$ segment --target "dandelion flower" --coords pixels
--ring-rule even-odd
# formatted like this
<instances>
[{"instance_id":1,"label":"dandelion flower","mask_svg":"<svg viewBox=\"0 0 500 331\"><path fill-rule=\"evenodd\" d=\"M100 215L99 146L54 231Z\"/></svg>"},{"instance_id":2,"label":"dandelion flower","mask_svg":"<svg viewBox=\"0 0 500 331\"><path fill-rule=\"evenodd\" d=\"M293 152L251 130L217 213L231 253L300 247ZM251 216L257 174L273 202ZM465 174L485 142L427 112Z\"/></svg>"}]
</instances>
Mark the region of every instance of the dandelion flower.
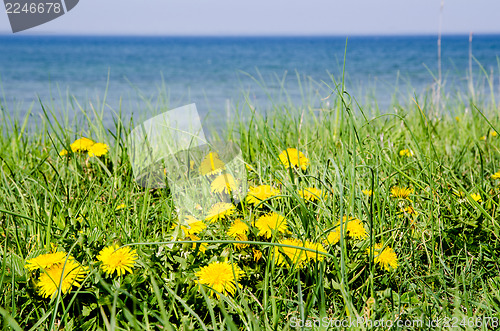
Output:
<instances>
[{"instance_id":1,"label":"dandelion flower","mask_svg":"<svg viewBox=\"0 0 500 331\"><path fill-rule=\"evenodd\" d=\"M279 158L280 162L286 167L284 168L290 168L291 166L296 167L300 167L304 172L307 168L309 164L309 159L301 152L294 148L288 148L280 153Z\"/></svg>"},{"instance_id":2,"label":"dandelion flower","mask_svg":"<svg viewBox=\"0 0 500 331\"><path fill-rule=\"evenodd\" d=\"M218 193L222 193L224 192L229 194L232 190L238 186L238 185L236 181L232 175L228 174L222 174L215 178L211 184L211 192Z\"/></svg>"},{"instance_id":3,"label":"dandelion flower","mask_svg":"<svg viewBox=\"0 0 500 331\"><path fill-rule=\"evenodd\" d=\"M70 257L64 262L55 264L48 268L43 270L37 282L37 286L42 297L48 298L57 295L59 287L61 288L61 293L66 293L74 286L79 287L81 282L87 273L88 269L82 266L72 258Z\"/></svg>"},{"instance_id":4,"label":"dandelion flower","mask_svg":"<svg viewBox=\"0 0 500 331\"><path fill-rule=\"evenodd\" d=\"M201 175L212 175L220 173L221 171L225 169L225 165L223 161L219 158L219 155L215 152L209 152L211 153L207 154L201 163L199 168Z\"/></svg>"},{"instance_id":5,"label":"dandelion flower","mask_svg":"<svg viewBox=\"0 0 500 331\"><path fill-rule=\"evenodd\" d=\"M350 217L346 227L348 233L350 237L352 237L356 239L363 239L367 237L367 232L362 223L361 220L354 218ZM346 217L344 215L344 222L346 221Z\"/></svg>"},{"instance_id":6,"label":"dandelion flower","mask_svg":"<svg viewBox=\"0 0 500 331\"><path fill-rule=\"evenodd\" d=\"M470 195L473 200L477 202L482 202L482 198L480 194L475 193L471 193Z\"/></svg>"},{"instance_id":7,"label":"dandelion flower","mask_svg":"<svg viewBox=\"0 0 500 331\"><path fill-rule=\"evenodd\" d=\"M68 151L65 149L64 149L60 151L59 154L60 156L64 156L68 154Z\"/></svg>"},{"instance_id":8,"label":"dandelion flower","mask_svg":"<svg viewBox=\"0 0 500 331\"><path fill-rule=\"evenodd\" d=\"M495 180L496 179L500 179L500 171L497 172L490 177Z\"/></svg>"},{"instance_id":9,"label":"dandelion flower","mask_svg":"<svg viewBox=\"0 0 500 331\"><path fill-rule=\"evenodd\" d=\"M347 218L345 215L343 218L344 229L346 229L348 235L353 238L361 240L368 236L367 232L361 220L353 217ZM324 243L329 245L333 245L337 243L340 239L341 234L340 229L340 224L338 221L335 227L335 230L331 231L328 236Z\"/></svg>"},{"instance_id":10,"label":"dandelion flower","mask_svg":"<svg viewBox=\"0 0 500 331\"><path fill-rule=\"evenodd\" d=\"M275 262L276 264L281 266L288 262L287 259L288 257L290 265L299 267L300 268L304 265L308 258L306 251L299 248L304 247L302 242L299 240L291 238L293 239L288 239L280 240L278 243L295 247L291 247L275 246L274 250Z\"/></svg>"},{"instance_id":11,"label":"dandelion flower","mask_svg":"<svg viewBox=\"0 0 500 331\"><path fill-rule=\"evenodd\" d=\"M237 236L246 234L249 229L248 225L242 221L240 220L236 220L231 226L227 232L227 235L233 237L237 237Z\"/></svg>"},{"instance_id":12,"label":"dandelion flower","mask_svg":"<svg viewBox=\"0 0 500 331\"><path fill-rule=\"evenodd\" d=\"M115 209L115 211L116 211L126 208L126 204L122 203L123 204L119 204Z\"/></svg>"},{"instance_id":13,"label":"dandelion flower","mask_svg":"<svg viewBox=\"0 0 500 331\"><path fill-rule=\"evenodd\" d=\"M119 248L118 244L103 248L97 256L97 260L102 262L101 268L107 273L111 275L116 271L119 277L127 272L132 272L132 268L137 260L138 256L135 250L127 246Z\"/></svg>"},{"instance_id":14,"label":"dandelion flower","mask_svg":"<svg viewBox=\"0 0 500 331\"><path fill-rule=\"evenodd\" d=\"M204 222L201 221L190 215L188 215L184 217L184 221L186 225L181 225L181 229L184 233L186 237L192 234L196 234L199 233L204 230L207 226ZM178 226L179 225L175 224L171 227L174 228Z\"/></svg>"},{"instance_id":15,"label":"dandelion flower","mask_svg":"<svg viewBox=\"0 0 500 331\"><path fill-rule=\"evenodd\" d=\"M227 235L234 238L235 239L241 241L248 241L247 232L249 228L247 224L240 220L236 220L231 226L227 232ZM235 243L235 246L239 249L241 249L250 246L247 244L243 244Z\"/></svg>"},{"instance_id":16,"label":"dandelion flower","mask_svg":"<svg viewBox=\"0 0 500 331\"><path fill-rule=\"evenodd\" d=\"M249 204L257 205L258 204L262 201L280 194L280 190L278 189L273 188L269 185L261 185L259 186L250 188L246 199Z\"/></svg>"},{"instance_id":17,"label":"dandelion flower","mask_svg":"<svg viewBox=\"0 0 500 331\"><path fill-rule=\"evenodd\" d=\"M490 130L490 136L495 137L498 135L497 132L492 130L491 132Z\"/></svg>"},{"instance_id":18,"label":"dandelion flower","mask_svg":"<svg viewBox=\"0 0 500 331\"><path fill-rule=\"evenodd\" d=\"M482 136L479 138L481 141L485 141L486 140L486 136Z\"/></svg>"},{"instance_id":19,"label":"dandelion flower","mask_svg":"<svg viewBox=\"0 0 500 331\"><path fill-rule=\"evenodd\" d=\"M233 238L239 241L248 241L248 238L246 234L241 234L236 236ZM245 243L233 243L237 249L241 249L245 248L249 246L249 244Z\"/></svg>"},{"instance_id":20,"label":"dandelion flower","mask_svg":"<svg viewBox=\"0 0 500 331\"><path fill-rule=\"evenodd\" d=\"M380 252L383 246L382 244L376 244L375 247L374 261L382 267L387 271L391 271L391 268L396 269L398 266L398 260L397 256L395 252L392 248L388 246L386 247Z\"/></svg>"},{"instance_id":21,"label":"dandelion flower","mask_svg":"<svg viewBox=\"0 0 500 331\"><path fill-rule=\"evenodd\" d=\"M311 201L317 200L322 197L323 197L322 191L321 190L316 188L309 187L298 191L298 193L303 199Z\"/></svg>"},{"instance_id":22,"label":"dandelion flower","mask_svg":"<svg viewBox=\"0 0 500 331\"><path fill-rule=\"evenodd\" d=\"M254 249L252 250L253 252L253 258L254 262L258 262L262 257L262 252L258 250Z\"/></svg>"},{"instance_id":23,"label":"dandelion flower","mask_svg":"<svg viewBox=\"0 0 500 331\"><path fill-rule=\"evenodd\" d=\"M104 155L108 153L109 149L109 146L103 143L96 143L94 144L88 148L88 155L91 157L99 157Z\"/></svg>"},{"instance_id":24,"label":"dandelion flower","mask_svg":"<svg viewBox=\"0 0 500 331\"><path fill-rule=\"evenodd\" d=\"M399 155L402 156L410 157L414 156L414 155L413 151L412 151L408 149L404 149L399 151Z\"/></svg>"},{"instance_id":25,"label":"dandelion flower","mask_svg":"<svg viewBox=\"0 0 500 331\"><path fill-rule=\"evenodd\" d=\"M190 215L188 215L184 217L184 221L187 223L188 227L184 226L181 226L181 228L184 232L187 235L196 233L200 233L202 231L208 226L203 222Z\"/></svg>"},{"instance_id":26,"label":"dandelion flower","mask_svg":"<svg viewBox=\"0 0 500 331\"><path fill-rule=\"evenodd\" d=\"M218 292L227 295L235 295L237 283L243 272L239 267L228 262L217 262L219 261L211 263L207 266L202 267L196 274L199 280L199 283L206 285ZM214 294L219 297L218 293Z\"/></svg>"},{"instance_id":27,"label":"dandelion flower","mask_svg":"<svg viewBox=\"0 0 500 331\"><path fill-rule=\"evenodd\" d=\"M277 232L284 233L287 231L288 227L287 228L286 218L274 212L269 214L261 216L255 223L255 225L259 230L258 236L264 236L267 238L271 238L273 230Z\"/></svg>"},{"instance_id":28,"label":"dandelion flower","mask_svg":"<svg viewBox=\"0 0 500 331\"><path fill-rule=\"evenodd\" d=\"M43 254L37 257L27 260L26 263L25 268L31 271L35 270L40 268L45 269L51 268L53 265L63 263L66 259L66 253L62 252L57 252L53 253Z\"/></svg>"},{"instance_id":29,"label":"dandelion flower","mask_svg":"<svg viewBox=\"0 0 500 331\"><path fill-rule=\"evenodd\" d=\"M195 249L197 245L199 245L199 253L200 251L203 255L205 253L208 247L208 244L206 243L197 243L197 244L193 244L193 249Z\"/></svg>"},{"instance_id":30,"label":"dandelion flower","mask_svg":"<svg viewBox=\"0 0 500 331\"><path fill-rule=\"evenodd\" d=\"M220 219L224 218L233 214L235 210L235 206L232 203L218 202L211 207L205 220L210 222L211 223L215 222Z\"/></svg>"},{"instance_id":31,"label":"dandelion flower","mask_svg":"<svg viewBox=\"0 0 500 331\"><path fill-rule=\"evenodd\" d=\"M82 137L82 138L75 140L70 146L72 151L75 152L87 152L92 145L94 145L95 142L90 139L86 138L87 137Z\"/></svg>"},{"instance_id":32,"label":"dandelion flower","mask_svg":"<svg viewBox=\"0 0 500 331\"><path fill-rule=\"evenodd\" d=\"M413 190L409 188L401 188L397 186L395 186L391 188L391 197L401 199L408 199L410 194L414 193L413 192Z\"/></svg>"},{"instance_id":33,"label":"dandelion flower","mask_svg":"<svg viewBox=\"0 0 500 331\"><path fill-rule=\"evenodd\" d=\"M340 239L340 231L337 227L337 229L330 232L324 242L327 245L335 245Z\"/></svg>"},{"instance_id":34,"label":"dandelion flower","mask_svg":"<svg viewBox=\"0 0 500 331\"><path fill-rule=\"evenodd\" d=\"M319 243L314 243L306 240L304 244L305 249L306 248L315 250L315 252L309 251L305 251L306 255L307 258L313 261L323 261L325 257L326 256L320 253L326 253L326 251L323 246Z\"/></svg>"},{"instance_id":35,"label":"dandelion flower","mask_svg":"<svg viewBox=\"0 0 500 331\"><path fill-rule=\"evenodd\" d=\"M368 196L372 196L373 195L373 191L371 190L362 190L362 193Z\"/></svg>"}]
</instances>

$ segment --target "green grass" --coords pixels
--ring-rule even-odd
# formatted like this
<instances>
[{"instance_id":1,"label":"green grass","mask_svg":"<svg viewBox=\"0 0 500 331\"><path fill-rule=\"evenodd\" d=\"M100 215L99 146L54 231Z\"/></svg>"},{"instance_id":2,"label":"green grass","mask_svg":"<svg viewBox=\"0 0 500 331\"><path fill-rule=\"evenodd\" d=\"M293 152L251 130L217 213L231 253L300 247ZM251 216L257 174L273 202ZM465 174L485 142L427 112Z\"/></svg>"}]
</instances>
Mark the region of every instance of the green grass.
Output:
<instances>
[{"instance_id":1,"label":"green grass","mask_svg":"<svg viewBox=\"0 0 500 331\"><path fill-rule=\"evenodd\" d=\"M490 133L500 130L499 115L493 100L480 95L442 96L443 110L437 114L429 96L395 105L395 112L383 114L367 109L358 110L340 85L332 89L329 106L320 110L276 104L267 114L236 109L237 116L217 138L239 142L245 161L253 168L247 173L250 185L270 184L281 189L281 199L269 199L258 208L241 202L231 220L242 218L249 224L266 212L275 210L286 216L290 233L283 236L321 243L345 214L362 220L369 235L363 241L344 236L338 244L324 247L328 253L322 262L310 262L303 268L278 266L273 263L273 245L282 235L267 239L258 235L256 227L251 227L248 239L253 244L242 250L235 249L226 233L231 222L225 221L211 225L200 236L209 246L204 254L187 243L169 245L176 220L176 208L167 189L144 189L134 183L126 148L126 135L133 127L133 121L117 113L112 130L105 129L98 112L82 110L84 122L57 121L55 104L47 109L38 127L30 126L29 120L10 119L6 112L1 113L0 134L0 311L3 329L30 330L80 329L85 330L202 330L293 330L299 319L317 323L322 317L338 320L361 317L373 320L436 321L457 325L483 321L481 329L486 330L486 318L491 316L490 329L500 317L500 244L499 180L492 180L491 175L500 170L500 137ZM40 296L36 286L37 272L28 272L24 267L26 260L50 251L54 245L74 257L90 271L80 286L49 299ZM212 262L227 259L245 271L235 296L212 296L210 288L198 285L195 272ZM131 245L140 254L132 273L110 277L101 271L96 257L101 249L114 243ZM83 135L111 146L109 154L98 159L81 155L59 156L58 152ZM376 265L367 253L371 243L382 243L396 250L399 268L387 271ZM285 169L278 159L280 152L289 147L299 149L311 161L307 171ZM301 187L317 187L328 194L317 202L306 202L296 192ZM389 197L392 186L410 187L414 190L408 201ZM401 216L401 209L410 205L419 213L415 217ZM259 249L264 257L255 263L252 249ZM402 149L411 149L415 155L409 157L398 155ZM371 198L362 193L366 188L374 190ZM479 193L483 201L477 202L470 196ZM115 210L122 203L127 208Z\"/></svg>"}]
</instances>

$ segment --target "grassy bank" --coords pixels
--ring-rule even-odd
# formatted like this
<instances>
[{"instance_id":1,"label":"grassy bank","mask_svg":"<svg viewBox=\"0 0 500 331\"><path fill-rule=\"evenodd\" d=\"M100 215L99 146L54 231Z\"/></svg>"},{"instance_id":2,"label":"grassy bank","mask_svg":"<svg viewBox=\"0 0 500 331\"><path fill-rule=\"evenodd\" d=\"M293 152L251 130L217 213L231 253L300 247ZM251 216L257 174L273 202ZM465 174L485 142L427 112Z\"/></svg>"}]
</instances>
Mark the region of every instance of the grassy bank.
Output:
<instances>
[{"instance_id":1,"label":"grassy bank","mask_svg":"<svg viewBox=\"0 0 500 331\"><path fill-rule=\"evenodd\" d=\"M352 113L354 103L340 93L333 93L329 107L319 110L278 107L267 114L247 113L244 120L233 120L218 139L238 141L247 165L249 186L260 188L224 216L213 220L205 219L209 211L201 209L196 226L180 228L175 206L168 189L145 189L135 184L127 153L126 136L133 127L129 119L117 117L113 130L106 130L98 120L88 120L75 133L48 115L42 116L41 129L26 130L23 121L10 120L4 112L0 126L0 240L1 244L0 303L3 327L17 330L178 329L189 330L292 329L303 324L319 329L338 326L339 321L363 317L367 330L377 323L412 323L409 328L425 328L426 322L486 329L498 327L500 315L499 239L500 233L499 195L500 191L500 120L495 103L459 96L441 99L442 109L438 114L429 98L397 105L391 114ZM107 145L110 151L89 156L89 147L71 145L82 136ZM116 270L103 254L105 247L114 247L109 253L123 253ZM262 227L266 215L285 220ZM54 268L70 265L72 270L56 272ZM296 148L287 157L279 159L287 148ZM56 288L62 278L67 287ZM169 245L175 234L180 242ZM360 324L350 324L356 330Z\"/></svg>"}]
</instances>

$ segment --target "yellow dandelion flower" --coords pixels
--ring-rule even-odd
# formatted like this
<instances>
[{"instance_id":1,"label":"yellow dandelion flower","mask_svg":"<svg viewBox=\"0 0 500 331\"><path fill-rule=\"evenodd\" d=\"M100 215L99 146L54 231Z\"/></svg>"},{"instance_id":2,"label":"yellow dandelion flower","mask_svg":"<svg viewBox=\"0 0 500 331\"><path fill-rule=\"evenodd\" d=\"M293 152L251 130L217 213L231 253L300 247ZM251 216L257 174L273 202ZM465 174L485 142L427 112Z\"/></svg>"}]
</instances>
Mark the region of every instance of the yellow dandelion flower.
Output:
<instances>
[{"instance_id":1,"label":"yellow dandelion flower","mask_svg":"<svg viewBox=\"0 0 500 331\"><path fill-rule=\"evenodd\" d=\"M354 238L357 239L363 239L367 237L367 232L363 225L363 223L358 219L350 217L349 222L348 220L346 228L349 235L349 236ZM346 219L346 217L345 216L344 219L344 223Z\"/></svg>"},{"instance_id":2,"label":"yellow dandelion flower","mask_svg":"<svg viewBox=\"0 0 500 331\"><path fill-rule=\"evenodd\" d=\"M87 137L82 137L82 138L75 140L70 146L72 151L75 152L87 152L92 145L94 145L95 142L90 139L86 138Z\"/></svg>"},{"instance_id":3,"label":"yellow dandelion flower","mask_svg":"<svg viewBox=\"0 0 500 331\"><path fill-rule=\"evenodd\" d=\"M231 237L235 237L237 236L246 234L249 229L248 225L242 221L240 220L236 220L231 226L227 232L227 235Z\"/></svg>"},{"instance_id":4,"label":"yellow dandelion flower","mask_svg":"<svg viewBox=\"0 0 500 331\"><path fill-rule=\"evenodd\" d=\"M261 185L259 186L250 188L246 199L249 204L258 205L260 202L280 194L280 190L278 189L273 188L269 185Z\"/></svg>"},{"instance_id":5,"label":"yellow dandelion flower","mask_svg":"<svg viewBox=\"0 0 500 331\"><path fill-rule=\"evenodd\" d=\"M414 154L412 150L408 149L404 149L399 151L399 155L402 156L410 157L414 156Z\"/></svg>"},{"instance_id":6,"label":"yellow dandelion flower","mask_svg":"<svg viewBox=\"0 0 500 331\"><path fill-rule=\"evenodd\" d=\"M325 257L326 256L320 253L327 253L323 246L319 243L314 243L306 240L304 244L305 249L306 248L315 250L315 252L309 251L305 251L306 255L307 258L314 261L323 261Z\"/></svg>"},{"instance_id":7,"label":"yellow dandelion flower","mask_svg":"<svg viewBox=\"0 0 500 331\"><path fill-rule=\"evenodd\" d=\"M307 168L309 164L309 159L301 152L294 148L288 148L280 153L279 158L280 162L286 167L284 168L290 168L291 166L296 167L300 167L304 172Z\"/></svg>"},{"instance_id":8,"label":"yellow dandelion flower","mask_svg":"<svg viewBox=\"0 0 500 331\"><path fill-rule=\"evenodd\" d=\"M89 147L88 151L88 155L91 157L99 157L104 155L108 153L109 149L109 146L103 143L96 143Z\"/></svg>"},{"instance_id":9,"label":"yellow dandelion flower","mask_svg":"<svg viewBox=\"0 0 500 331\"><path fill-rule=\"evenodd\" d=\"M211 184L211 192L218 193L222 193L224 192L229 194L233 190L238 186L237 182L232 175L228 174L222 174L215 178Z\"/></svg>"},{"instance_id":10,"label":"yellow dandelion flower","mask_svg":"<svg viewBox=\"0 0 500 331\"><path fill-rule=\"evenodd\" d=\"M280 266L288 263L292 266L296 266L300 268L304 265L308 258L306 251L299 248L304 247L303 243L299 240L291 238L293 239L288 239L280 240L279 243L284 245L295 246L291 247L274 246L274 253L275 263ZM286 261L288 257L289 261ZM295 248L294 247L299 247Z\"/></svg>"},{"instance_id":11,"label":"yellow dandelion flower","mask_svg":"<svg viewBox=\"0 0 500 331\"><path fill-rule=\"evenodd\" d=\"M269 214L261 216L255 223L255 225L259 230L258 236L264 236L267 238L271 238L273 230L280 233L285 233L288 228L285 216L283 216L273 212Z\"/></svg>"},{"instance_id":12,"label":"yellow dandelion flower","mask_svg":"<svg viewBox=\"0 0 500 331\"><path fill-rule=\"evenodd\" d=\"M60 156L64 156L68 154L68 151L65 149L64 149L60 151L59 154Z\"/></svg>"},{"instance_id":13,"label":"yellow dandelion flower","mask_svg":"<svg viewBox=\"0 0 500 331\"><path fill-rule=\"evenodd\" d=\"M395 269L398 267L398 260L397 256L395 252L392 248L388 246L386 247L380 252L383 246L382 244L377 244L376 243L375 248L374 257L375 255L374 261L382 267L387 271L389 271L392 269L390 268Z\"/></svg>"},{"instance_id":14,"label":"yellow dandelion flower","mask_svg":"<svg viewBox=\"0 0 500 331\"><path fill-rule=\"evenodd\" d=\"M258 250L254 249L252 249L253 253L253 258L254 262L258 262L262 257L262 252Z\"/></svg>"},{"instance_id":15,"label":"yellow dandelion flower","mask_svg":"<svg viewBox=\"0 0 500 331\"><path fill-rule=\"evenodd\" d=\"M181 226L181 228L184 232L186 235L198 233L202 232L207 226L203 221L201 221L190 215L184 217L184 221L186 222L188 226Z\"/></svg>"},{"instance_id":16,"label":"yellow dandelion flower","mask_svg":"<svg viewBox=\"0 0 500 331\"><path fill-rule=\"evenodd\" d=\"M234 235L234 239L240 241L248 241L248 238L246 234L240 234L235 236ZM235 247L240 250L249 246L249 244L245 243L234 243Z\"/></svg>"},{"instance_id":17,"label":"yellow dandelion flower","mask_svg":"<svg viewBox=\"0 0 500 331\"><path fill-rule=\"evenodd\" d=\"M475 193L471 193L470 195L473 200L477 202L482 202L482 198L480 194Z\"/></svg>"},{"instance_id":18,"label":"yellow dandelion flower","mask_svg":"<svg viewBox=\"0 0 500 331\"><path fill-rule=\"evenodd\" d=\"M227 232L227 235L234 238L235 239L241 241L248 241L247 232L249 228L247 224L240 220L236 220L231 226ZM249 246L249 244L241 244L235 243L235 246L239 249L241 249Z\"/></svg>"},{"instance_id":19,"label":"yellow dandelion flower","mask_svg":"<svg viewBox=\"0 0 500 331\"><path fill-rule=\"evenodd\" d=\"M340 241L340 235L341 237L340 231L338 228L337 229L330 232L324 242L327 245L334 245L338 242Z\"/></svg>"},{"instance_id":20,"label":"yellow dandelion flower","mask_svg":"<svg viewBox=\"0 0 500 331\"><path fill-rule=\"evenodd\" d=\"M193 233L190 233L185 236L185 238L186 240L197 241L201 239L201 238L197 236L197 235Z\"/></svg>"},{"instance_id":21,"label":"yellow dandelion flower","mask_svg":"<svg viewBox=\"0 0 500 331\"><path fill-rule=\"evenodd\" d=\"M498 135L496 131L492 130L491 132L490 130L490 136L495 137Z\"/></svg>"},{"instance_id":22,"label":"yellow dandelion flower","mask_svg":"<svg viewBox=\"0 0 500 331\"><path fill-rule=\"evenodd\" d=\"M199 244L199 248L198 249L200 253L204 254L206 251L208 247L208 244L206 243L198 243L193 245L193 249L195 249L197 244L198 246Z\"/></svg>"},{"instance_id":23,"label":"yellow dandelion flower","mask_svg":"<svg viewBox=\"0 0 500 331\"><path fill-rule=\"evenodd\" d=\"M209 152L211 153L207 154L201 163L199 168L201 176L202 175L213 175L218 174L224 170L225 170L225 166L224 162L220 159L219 155L215 152Z\"/></svg>"},{"instance_id":24,"label":"yellow dandelion flower","mask_svg":"<svg viewBox=\"0 0 500 331\"><path fill-rule=\"evenodd\" d=\"M413 191L413 190L409 188L401 188L397 186L395 186L391 188L391 197L401 199L408 199L411 193L412 195Z\"/></svg>"},{"instance_id":25,"label":"yellow dandelion flower","mask_svg":"<svg viewBox=\"0 0 500 331\"><path fill-rule=\"evenodd\" d=\"M458 116L456 116L455 119L457 122L460 122L460 117Z\"/></svg>"},{"instance_id":26,"label":"yellow dandelion flower","mask_svg":"<svg viewBox=\"0 0 500 331\"><path fill-rule=\"evenodd\" d=\"M31 271L41 268L42 269L47 269L51 267L56 264L64 263L66 259L66 253L62 252L57 252L53 253L43 254L31 259L27 260L26 263L25 268Z\"/></svg>"},{"instance_id":27,"label":"yellow dandelion flower","mask_svg":"<svg viewBox=\"0 0 500 331\"><path fill-rule=\"evenodd\" d=\"M228 262L220 262L213 262L206 266L201 267L200 271L196 272L200 284L206 285L218 293L211 292L212 296L214 293L217 298L220 293L227 295L234 295L236 291L237 282L243 274L243 272L239 267Z\"/></svg>"},{"instance_id":28,"label":"yellow dandelion flower","mask_svg":"<svg viewBox=\"0 0 500 331\"><path fill-rule=\"evenodd\" d=\"M222 219L233 214L235 211L235 206L231 203L218 202L212 206L208 212L208 216L204 220L211 222L209 223L213 223L220 219Z\"/></svg>"},{"instance_id":29,"label":"yellow dandelion flower","mask_svg":"<svg viewBox=\"0 0 500 331\"><path fill-rule=\"evenodd\" d=\"M495 180L497 179L500 179L500 171L497 172L490 177Z\"/></svg>"},{"instance_id":30,"label":"yellow dandelion flower","mask_svg":"<svg viewBox=\"0 0 500 331\"><path fill-rule=\"evenodd\" d=\"M197 234L204 230L207 226L203 221L201 221L190 215L188 215L184 217L184 221L187 225L181 225L181 229L184 233L185 236L188 236L192 234ZM173 229L179 225L177 224L173 224L172 229Z\"/></svg>"},{"instance_id":31,"label":"yellow dandelion flower","mask_svg":"<svg viewBox=\"0 0 500 331\"><path fill-rule=\"evenodd\" d=\"M132 268L137 260L138 256L135 250L127 246L119 248L119 246L115 244L116 245L108 246L101 250L96 259L102 262L101 268L110 275L116 271L119 277L127 272L132 272Z\"/></svg>"},{"instance_id":32,"label":"yellow dandelion flower","mask_svg":"<svg viewBox=\"0 0 500 331\"><path fill-rule=\"evenodd\" d=\"M115 211L116 211L126 208L126 204L122 203L123 204L119 204L115 209Z\"/></svg>"},{"instance_id":33,"label":"yellow dandelion flower","mask_svg":"<svg viewBox=\"0 0 500 331\"><path fill-rule=\"evenodd\" d=\"M42 297L48 298L57 295L59 288L61 288L61 293L64 294L68 292L73 286L79 287L81 282L87 273L88 268L82 266L71 257L69 257L67 261L53 265L49 268L43 270L37 282L37 286Z\"/></svg>"},{"instance_id":34,"label":"yellow dandelion flower","mask_svg":"<svg viewBox=\"0 0 500 331\"><path fill-rule=\"evenodd\" d=\"M362 193L368 196L372 196L373 195L373 191L371 190L362 190Z\"/></svg>"},{"instance_id":35,"label":"yellow dandelion flower","mask_svg":"<svg viewBox=\"0 0 500 331\"><path fill-rule=\"evenodd\" d=\"M309 187L298 191L298 193L303 199L311 201L317 200L323 197L323 194L321 190L316 188Z\"/></svg>"},{"instance_id":36,"label":"yellow dandelion flower","mask_svg":"<svg viewBox=\"0 0 500 331\"><path fill-rule=\"evenodd\" d=\"M486 136L482 136L479 138L481 141L485 141L486 140Z\"/></svg>"}]
</instances>

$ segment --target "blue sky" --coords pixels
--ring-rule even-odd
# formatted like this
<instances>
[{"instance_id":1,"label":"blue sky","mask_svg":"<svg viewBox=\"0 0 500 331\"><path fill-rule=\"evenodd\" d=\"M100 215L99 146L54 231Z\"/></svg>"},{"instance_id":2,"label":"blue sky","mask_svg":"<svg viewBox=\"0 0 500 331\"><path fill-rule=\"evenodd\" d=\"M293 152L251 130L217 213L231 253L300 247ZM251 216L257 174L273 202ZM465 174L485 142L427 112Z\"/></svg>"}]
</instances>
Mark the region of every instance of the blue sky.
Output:
<instances>
[{"instance_id":1,"label":"blue sky","mask_svg":"<svg viewBox=\"0 0 500 331\"><path fill-rule=\"evenodd\" d=\"M38 34L97 34L146 35L349 35L398 34L437 34L441 0L345 0L341 1L327 0L133 0L80 0L79 4L70 12L55 20L31 29L23 33ZM445 0L442 19L442 33L500 33L500 0ZM0 13L0 33L11 33L6 13L3 9Z\"/></svg>"}]
</instances>

